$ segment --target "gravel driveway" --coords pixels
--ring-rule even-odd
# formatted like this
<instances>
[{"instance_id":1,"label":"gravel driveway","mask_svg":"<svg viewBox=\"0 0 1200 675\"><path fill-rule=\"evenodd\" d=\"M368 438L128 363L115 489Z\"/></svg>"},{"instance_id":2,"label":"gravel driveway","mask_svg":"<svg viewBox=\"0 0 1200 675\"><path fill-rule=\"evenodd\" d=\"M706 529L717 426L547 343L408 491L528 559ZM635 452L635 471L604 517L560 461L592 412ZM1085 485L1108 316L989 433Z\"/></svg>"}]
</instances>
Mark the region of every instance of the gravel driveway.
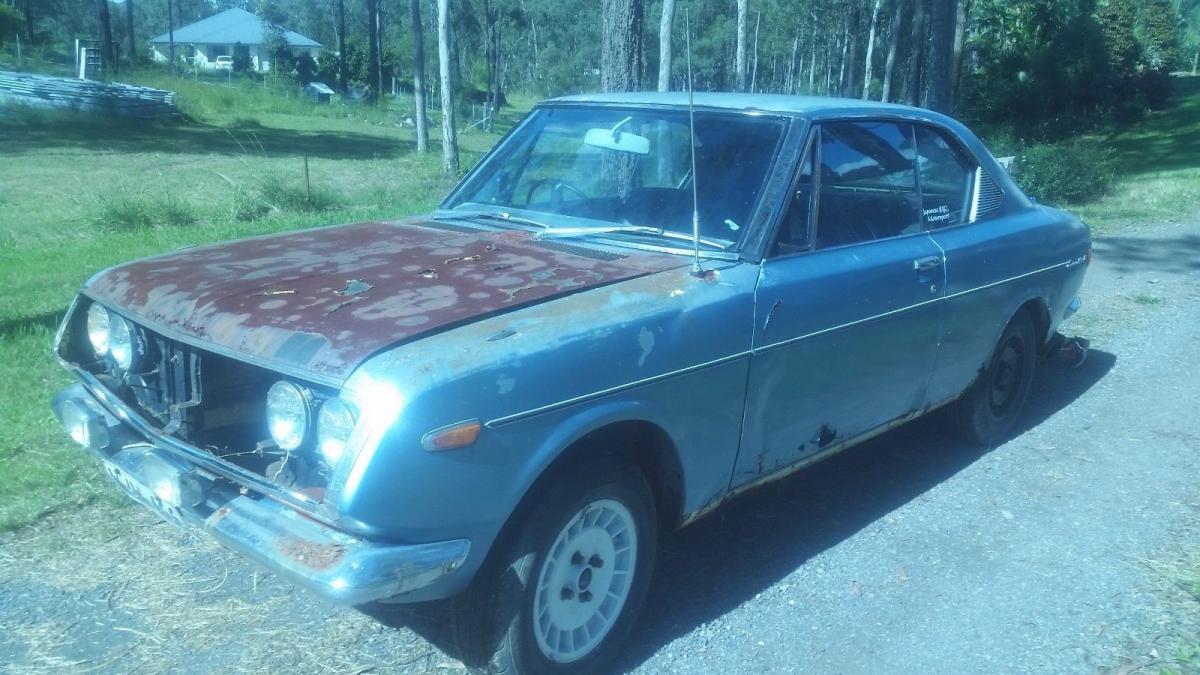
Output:
<instances>
[{"instance_id":1,"label":"gravel driveway","mask_svg":"<svg viewBox=\"0 0 1200 675\"><path fill-rule=\"evenodd\" d=\"M1101 238L1084 291L1085 310L1067 329L1092 339L1093 353L1080 369L1044 368L1022 435L989 453L973 450L940 434L935 421L917 421L793 477L747 495L666 541L649 602L621 669L645 673L836 672L1064 673L1115 670L1124 656L1145 654L1167 633L1200 632L1200 605L1182 612L1164 596L1163 581L1146 561L1200 532L1200 348L1200 228L1200 224L1145 229ZM437 672L463 669L439 647L446 639L436 608L420 607L374 617L320 603L202 539L179 532L137 509L94 506L0 537L0 670L100 672Z\"/></svg>"}]
</instances>

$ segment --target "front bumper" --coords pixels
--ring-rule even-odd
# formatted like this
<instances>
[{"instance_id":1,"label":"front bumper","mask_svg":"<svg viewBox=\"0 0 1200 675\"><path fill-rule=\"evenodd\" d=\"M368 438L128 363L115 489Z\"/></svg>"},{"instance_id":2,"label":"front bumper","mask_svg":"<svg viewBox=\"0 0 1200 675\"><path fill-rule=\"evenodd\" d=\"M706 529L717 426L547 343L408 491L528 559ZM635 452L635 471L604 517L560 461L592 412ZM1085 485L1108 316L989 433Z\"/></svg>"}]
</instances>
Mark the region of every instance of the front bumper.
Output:
<instances>
[{"instance_id":1,"label":"front bumper","mask_svg":"<svg viewBox=\"0 0 1200 675\"><path fill-rule=\"evenodd\" d=\"M351 605L386 599L403 600L402 596L430 586L461 567L469 552L469 541L464 539L413 545L393 545L369 541L331 528L191 463L159 445L105 408L82 384L75 384L59 393L53 401L54 412L74 439L102 460L105 471L129 496L177 526L204 530L226 546L315 594L337 603Z\"/></svg>"}]
</instances>

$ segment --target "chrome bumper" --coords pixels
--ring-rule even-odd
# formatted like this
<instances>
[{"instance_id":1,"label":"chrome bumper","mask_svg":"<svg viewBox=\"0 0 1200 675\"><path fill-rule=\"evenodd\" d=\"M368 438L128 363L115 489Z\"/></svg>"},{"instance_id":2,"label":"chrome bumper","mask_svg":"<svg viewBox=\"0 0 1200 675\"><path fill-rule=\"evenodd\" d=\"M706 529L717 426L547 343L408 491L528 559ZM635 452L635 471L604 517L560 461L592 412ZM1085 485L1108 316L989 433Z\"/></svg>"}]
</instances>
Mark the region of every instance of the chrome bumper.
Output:
<instances>
[{"instance_id":1,"label":"chrome bumper","mask_svg":"<svg viewBox=\"0 0 1200 675\"><path fill-rule=\"evenodd\" d=\"M270 499L254 497L237 484L189 463L150 442L104 408L82 385L76 384L60 392L52 402L55 413L73 439L101 459L106 473L131 497L174 525L204 530L226 546L315 594L337 603L351 605L386 599L402 600L403 595L427 587L460 567L469 553L469 540L462 539L415 545L392 545L373 542L330 528Z\"/></svg>"}]
</instances>

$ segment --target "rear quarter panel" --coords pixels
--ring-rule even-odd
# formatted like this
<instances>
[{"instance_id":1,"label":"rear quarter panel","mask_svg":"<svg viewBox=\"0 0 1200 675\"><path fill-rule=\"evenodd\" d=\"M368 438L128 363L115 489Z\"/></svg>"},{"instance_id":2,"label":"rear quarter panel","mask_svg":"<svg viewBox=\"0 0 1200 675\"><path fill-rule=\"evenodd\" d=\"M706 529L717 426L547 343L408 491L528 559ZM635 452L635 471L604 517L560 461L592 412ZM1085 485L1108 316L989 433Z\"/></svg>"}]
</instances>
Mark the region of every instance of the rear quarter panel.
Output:
<instances>
[{"instance_id":1,"label":"rear quarter panel","mask_svg":"<svg viewBox=\"0 0 1200 675\"><path fill-rule=\"evenodd\" d=\"M938 400L953 397L969 386L988 362L1001 333L1022 305L1032 300L1044 305L1047 315L1040 339L1044 341L1058 328L1081 285L1091 240L1088 228L1076 217L1052 208L1036 206L1009 215L932 233L934 238L944 249L946 258L947 298L937 367L931 385L931 399Z\"/></svg>"}]
</instances>

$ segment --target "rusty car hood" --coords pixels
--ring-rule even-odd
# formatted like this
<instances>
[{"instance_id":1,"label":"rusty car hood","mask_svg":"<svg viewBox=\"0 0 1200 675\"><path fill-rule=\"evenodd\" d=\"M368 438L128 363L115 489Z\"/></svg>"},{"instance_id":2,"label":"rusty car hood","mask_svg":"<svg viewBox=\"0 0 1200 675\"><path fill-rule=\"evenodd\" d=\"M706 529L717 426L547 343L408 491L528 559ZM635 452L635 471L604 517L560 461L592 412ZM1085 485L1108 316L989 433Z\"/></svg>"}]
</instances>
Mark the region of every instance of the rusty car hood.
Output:
<instances>
[{"instance_id":1,"label":"rusty car hood","mask_svg":"<svg viewBox=\"0 0 1200 675\"><path fill-rule=\"evenodd\" d=\"M369 222L260 237L180 251L115 267L96 276L83 290L88 296L167 336L198 343L288 372L307 374L322 382L341 383L363 360L390 346L477 318L610 283L687 264L675 255L626 251L620 256L537 239L525 231L487 232L443 225L424 218L401 221Z\"/></svg>"}]
</instances>

